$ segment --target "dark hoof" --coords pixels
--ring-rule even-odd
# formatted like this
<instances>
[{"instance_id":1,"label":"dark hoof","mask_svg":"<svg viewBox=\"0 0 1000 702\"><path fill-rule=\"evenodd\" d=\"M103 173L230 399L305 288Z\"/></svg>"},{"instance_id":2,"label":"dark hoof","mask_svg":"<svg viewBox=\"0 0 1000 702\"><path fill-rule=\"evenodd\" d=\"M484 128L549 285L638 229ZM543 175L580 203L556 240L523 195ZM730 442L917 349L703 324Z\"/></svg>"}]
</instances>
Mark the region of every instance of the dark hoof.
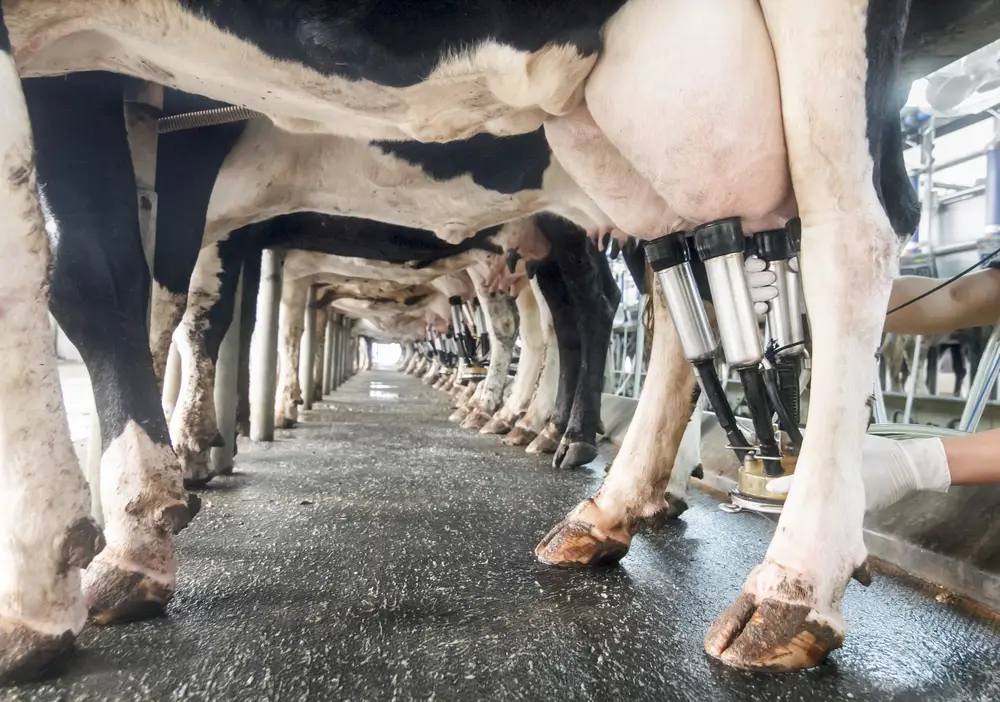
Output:
<instances>
[{"instance_id":1,"label":"dark hoof","mask_svg":"<svg viewBox=\"0 0 1000 702\"><path fill-rule=\"evenodd\" d=\"M594 460L598 456L598 451L596 445L584 442L574 442L568 443L563 439L553 458L553 467L558 468L571 469L583 466Z\"/></svg>"},{"instance_id":2,"label":"dark hoof","mask_svg":"<svg viewBox=\"0 0 1000 702\"><path fill-rule=\"evenodd\" d=\"M196 493L188 493L186 504L178 502L163 508L155 518L157 525L163 530L175 535L187 527L200 510L202 505L201 499Z\"/></svg>"},{"instance_id":3,"label":"dark hoof","mask_svg":"<svg viewBox=\"0 0 1000 702\"><path fill-rule=\"evenodd\" d=\"M196 490L205 488L213 479L215 475L200 475L195 477L185 477L183 480L184 487L188 490Z\"/></svg>"},{"instance_id":4,"label":"dark hoof","mask_svg":"<svg viewBox=\"0 0 1000 702\"><path fill-rule=\"evenodd\" d=\"M288 418L282 418L276 422L276 428L285 429L290 429L294 428L297 424L297 420Z\"/></svg>"},{"instance_id":5,"label":"dark hoof","mask_svg":"<svg viewBox=\"0 0 1000 702\"><path fill-rule=\"evenodd\" d=\"M74 649L75 635L68 630L59 635L42 634L18 622L0 617L0 685L28 682L43 676L51 665L71 653Z\"/></svg>"},{"instance_id":6,"label":"dark hoof","mask_svg":"<svg viewBox=\"0 0 1000 702\"><path fill-rule=\"evenodd\" d=\"M90 517L78 519L67 531L62 542L62 552L64 560L68 566L84 569L88 567L91 562L105 547L105 540L103 532L97 523Z\"/></svg>"},{"instance_id":7,"label":"dark hoof","mask_svg":"<svg viewBox=\"0 0 1000 702\"><path fill-rule=\"evenodd\" d=\"M704 472L703 465L699 462L694 468L691 475L695 478L700 480L704 480Z\"/></svg>"},{"instance_id":8,"label":"dark hoof","mask_svg":"<svg viewBox=\"0 0 1000 702\"><path fill-rule=\"evenodd\" d=\"M136 570L115 565L110 558L98 558L84 574L83 587L89 610L90 620L100 626L139 620L163 615L173 593L173 589Z\"/></svg>"},{"instance_id":9,"label":"dark hoof","mask_svg":"<svg viewBox=\"0 0 1000 702\"><path fill-rule=\"evenodd\" d=\"M529 445L536 437L537 433L519 426L515 426L507 436L503 440L504 445L520 447Z\"/></svg>"},{"instance_id":10,"label":"dark hoof","mask_svg":"<svg viewBox=\"0 0 1000 702\"><path fill-rule=\"evenodd\" d=\"M210 443L210 447L215 448L221 448L225 446L225 442L223 437L218 430L212 438Z\"/></svg>"},{"instance_id":11,"label":"dark hoof","mask_svg":"<svg viewBox=\"0 0 1000 702\"><path fill-rule=\"evenodd\" d=\"M665 496L666 508L662 513L663 519L678 519L688 508L687 502L683 499L667 492Z\"/></svg>"}]
</instances>

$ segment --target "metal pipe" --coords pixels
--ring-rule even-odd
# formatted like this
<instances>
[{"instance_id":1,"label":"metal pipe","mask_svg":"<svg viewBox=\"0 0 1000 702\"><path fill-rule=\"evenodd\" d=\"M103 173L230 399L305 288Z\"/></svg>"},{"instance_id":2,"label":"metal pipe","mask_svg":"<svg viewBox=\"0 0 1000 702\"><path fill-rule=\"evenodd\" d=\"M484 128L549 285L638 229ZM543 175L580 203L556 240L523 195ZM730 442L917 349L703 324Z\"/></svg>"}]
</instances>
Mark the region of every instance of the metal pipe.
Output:
<instances>
[{"instance_id":1,"label":"metal pipe","mask_svg":"<svg viewBox=\"0 0 1000 702\"><path fill-rule=\"evenodd\" d=\"M316 335L316 290L315 286L310 285L307 292L303 330L300 347L299 380L303 402L303 409L308 410L312 409L312 390L314 374L314 366Z\"/></svg>"},{"instance_id":2,"label":"metal pipe","mask_svg":"<svg viewBox=\"0 0 1000 702\"><path fill-rule=\"evenodd\" d=\"M984 350L977 372L970 385L970 390L958 427L962 432L974 432L978 425L990 394L1000 370L1000 319L998 319Z\"/></svg>"},{"instance_id":3,"label":"metal pipe","mask_svg":"<svg viewBox=\"0 0 1000 702\"><path fill-rule=\"evenodd\" d=\"M263 116L262 114L248 108L239 106L228 106L206 110L191 112L160 118L157 125L160 134L202 127L218 125L248 120Z\"/></svg>"},{"instance_id":4,"label":"metal pipe","mask_svg":"<svg viewBox=\"0 0 1000 702\"><path fill-rule=\"evenodd\" d=\"M988 149L983 148L945 161L936 162L932 160L931 165L932 171L941 171L954 166L960 165L980 157L986 154ZM908 172L911 176L924 174L928 171L926 163L921 166Z\"/></svg>"},{"instance_id":5,"label":"metal pipe","mask_svg":"<svg viewBox=\"0 0 1000 702\"><path fill-rule=\"evenodd\" d=\"M876 359L877 372L877 376L873 386L874 401L873 406L874 424L889 424L882 385L882 379L881 366L878 359Z\"/></svg>"},{"instance_id":6,"label":"metal pipe","mask_svg":"<svg viewBox=\"0 0 1000 702\"><path fill-rule=\"evenodd\" d=\"M277 376L277 348L278 322L282 283L283 252L267 249L262 254L261 275L255 328L251 344L252 375L255 382L251 382L251 439L255 441L274 441L274 417Z\"/></svg>"},{"instance_id":7,"label":"metal pipe","mask_svg":"<svg viewBox=\"0 0 1000 702\"><path fill-rule=\"evenodd\" d=\"M334 351L333 325L336 314L330 309L328 313L324 333L325 338L324 355L322 374L323 376L323 383L322 387L324 396L331 392L332 376L332 367Z\"/></svg>"},{"instance_id":8,"label":"metal pipe","mask_svg":"<svg viewBox=\"0 0 1000 702\"><path fill-rule=\"evenodd\" d=\"M645 305L648 304L647 295L642 295L638 307L638 321L636 329L635 351L631 393L633 398L638 398L641 391L645 349L645 331L642 319Z\"/></svg>"},{"instance_id":9,"label":"metal pipe","mask_svg":"<svg viewBox=\"0 0 1000 702\"><path fill-rule=\"evenodd\" d=\"M951 204L983 193L987 190L985 185L977 185L951 194L937 199L937 203L938 207Z\"/></svg>"},{"instance_id":10,"label":"metal pipe","mask_svg":"<svg viewBox=\"0 0 1000 702\"><path fill-rule=\"evenodd\" d=\"M903 423L906 424L910 423L911 415L919 378L919 369L918 364L922 343L922 335L915 336L913 356L911 363L911 375L909 379L903 418Z\"/></svg>"},{"instance_id":11,"label":"metal pipe","mask_svg":"<svg viewBox=\"0 0 1000 702\"><path fill-rule=\"evenodd\" d=\"M237 401L239 392L238 373L240 350L240 336L242 302L243 274L241 269L236 289L232 320L220 346L216 368L214 391L214 399L218 429L223 439L223 447L212 447L210 457L213 473L217 475L230 475L233 470L233 461L235 454Z\"/></svg>"},{"instance_id":12,"label":"metal pipe","mask_svg":"<svg viewBox=\"0 0 1000 702\"><path fill-rule=\"evenodd\" d=\"M935 119L932 115L927 121L922 136L921 150L924 179L923 194L921 198L921 217L917 240L927 246L929 251L934 249L934 219L936 212L935 196L933 186L935 167L933 156L935 133Z\"/></svg>"}]
</instances>

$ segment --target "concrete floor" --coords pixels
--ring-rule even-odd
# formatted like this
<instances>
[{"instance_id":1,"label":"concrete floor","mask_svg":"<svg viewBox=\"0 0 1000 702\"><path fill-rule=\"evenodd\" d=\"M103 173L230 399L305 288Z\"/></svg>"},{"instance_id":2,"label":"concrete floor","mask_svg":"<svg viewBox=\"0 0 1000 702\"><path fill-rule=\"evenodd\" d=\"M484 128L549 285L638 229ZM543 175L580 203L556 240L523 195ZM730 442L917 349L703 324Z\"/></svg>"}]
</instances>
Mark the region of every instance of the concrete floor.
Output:
<instances>
[{"instance_id":1,"label":"concrete floor","mask_svg":"<svg viewBox=\"0 0 1000 702\"><path fill-rule=\"evenodd\" d=\"M242 444L235 477L220 479L204 492L205 508L193 526L179 537L181 586L167 618L110 629L87 628L61 676L46 683L0 691L0 700L154 699L159 700L439 699L862 700L980 700L1000 698L1000 625L901 577L877 574L872 587L849 586L844 608L850 631L846 645L815 671L768 678L727 669L704 656L700 640L711 621L736 595L748 571L763 556L773 525L756 515L725 515L710 496L696 493L684 518L655 535L638 538L621 568L597 571L557 570L536 563L532 548L565 511L597 488L604 466L559 473L541 459L448 424L445 397L404 375L375 371L354 378L303 426L267 445Z\"/></svg>"}]
</instances>

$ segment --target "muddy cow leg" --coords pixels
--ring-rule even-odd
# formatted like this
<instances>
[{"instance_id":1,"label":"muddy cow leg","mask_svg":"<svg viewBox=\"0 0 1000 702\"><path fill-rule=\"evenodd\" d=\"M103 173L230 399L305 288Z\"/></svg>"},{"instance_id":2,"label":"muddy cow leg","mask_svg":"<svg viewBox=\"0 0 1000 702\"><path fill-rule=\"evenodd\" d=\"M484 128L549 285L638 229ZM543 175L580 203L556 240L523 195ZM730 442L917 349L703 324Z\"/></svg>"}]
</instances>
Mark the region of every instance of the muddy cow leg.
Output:
<instances>
[{"instance_id":1,"label":"muddy cow leg","mask_svg":"<svg viewBox=\"0 0 1000 702\"><path fill-rule=\"evenodd\" d=\"M135 187L122 110L122 80L97 74L26 81L25 90L36 131L38 170L45 187L47 205L59 229L51 289L51 311L80 352L90 374L101 431L102 449L100 487L108 546L88 568L83 584L92 618L99 623L124 620L161 612L174 592L176 566L172 536L190 521L187 495L182 486L179 464L169 441L148 349L146 326L149 278L139 234Z\"/></svg>"},{"instance_id":2,"label":"muddy cow leg","mask_svg":"<svg viewBox=\"0 0 1000 702\"><path fill-rule=\"evenodd\" d=\"M538 267L536 274L540 289L552 316L559 356L559 366L558 387L551 420L526 449L531 453L555 453L568 424L581 368L582 353L579 327L574 305L575 299L570 295L560 267L555 261L550 261Z\"/></svg>"},{"instance_id":3,"label":"muddy cow leg","mask_svg":"<svg viewBox=\"0 0 1000 702\"><path fill-rule=\"evenodd\" d=\"M0 254L6 270L0 278L0 424L0 682L30 678L54 660L69 652L86 619L86 606L81 591L80 572L103 547L103 536L89 515L90 494L72 447L61 392L48 315L50 248L37 196L32 132L21 83L10 52L10 45L0 6Z\"/></svg>"},{"instance_id":4,"label":"muddy cow leg","mask_svg":"<svg viewBox=\"0 0 1000 702\"><path fill-rule=\"evenodd\" d=\"M543 360L544 344L541 331L539 310L532 287L526 284L519 294L516 300L519 322L519 332L522 348L517 370L510 395L504 405L480 431L485 434L505 434L511 431L515 422L521 418L528 408L533 390L537 383Z\"/></svg>"},{"instance_id":5,"label":"muddy cow leg","mask_svg":"<svg viewBox=\"0 0 1000 702\"><path fill-rule=\"evenodd\" d=\"M542 293L536 276L529 281L538 309L542 342L544 347L542 365L538 380L533 390L527 410L503 442L512 446L529 445L544 428L553 413L558 389L559 375L559 352L552 315Z\"/></svg>"},{"instance_id":6,"label":"muddy cow leg","mask_svg":"<svg viewBox=\"0 0 1000 702\"><path fill-rule=\"evenodd\" d=\"M820 9L790 0L765 0L761 2L778 66L784 123L792 179L802 218L802 268L806 302L812 322L813 359L810 412L793 488L788 497L763 564L752 571L735 603L715 621L704 642L708 653L741 668L780 670L813 666L844 639L841 597L853 573L862 577L866 551L862 536L864 493L860 472L861 448L869 415L868 400L874 378L874 360L896 262L897 242L890 219L901 224L907 210L889 191L884 160L878 171L882 147L900 152L895 74L909 4L901 0L836 0ZM905 176L901 172L896 192L902 193ZM890 217L879 200L883 195Z\"/></svg>"},{"instance_id":7,"label":"muddy cow leg","mask_svg":"<svg viewBox=\"0 0 1000 702\"><path fill-rule=\"evenodd\" d=\"M478 404L472 410L462 422L464 428L482 429L501 405L510 367L518 325L517 307L513 299L506 295L485 293L477 283L477 296L486 313L489 327L490 349L490 363Z\"/></svg>"},{"instance_id":8,"label":"muddy cow leg","mask_svg":"<svg viewBox=\"0 0 1000 702\"><path fill-rule=\"evenodd\" d=\"M170 422L171 439L183 469L185 483L191 487L202 487L214 477L209 460L212 446L223 446L227 439L219 434L214 403L215 365L222 341L232 319L239 276L247 248L246 241L255 225L232 232L229 236L202 249L191 281L187 307L180 325L175 332L174 341L182 361L182 376L177 405Z\"/></svg>"},{"instance_id":9,"label":"muddy cow leg","mask_svg":"<svg viewBox=\"0 0 1000 702\"><path fill-rule=\"evenodd\" d=\"M694 377L657 286L650 300L654 307L654 333L648 373L635 413L623 440L622 446L600 488L593 498L584 501L547 535L535 550L542 562L558 565L604 565L616 563L627 553L633 535L645 524L658 522L671 511L664 497L676 453L690 416Z\"/></svg>"}]
</instances>

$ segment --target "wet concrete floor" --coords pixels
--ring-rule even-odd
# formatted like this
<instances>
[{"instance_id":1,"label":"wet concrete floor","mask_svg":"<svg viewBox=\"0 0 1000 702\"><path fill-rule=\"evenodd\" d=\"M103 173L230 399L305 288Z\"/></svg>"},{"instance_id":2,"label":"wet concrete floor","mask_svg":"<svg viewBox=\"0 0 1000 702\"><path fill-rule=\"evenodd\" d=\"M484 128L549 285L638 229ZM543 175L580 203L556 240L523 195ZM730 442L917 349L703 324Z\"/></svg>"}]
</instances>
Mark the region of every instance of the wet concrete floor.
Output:
<instances>
[{"instance_id":1,"label":"wet concrete floor","mask_svg":"<svg viewBox=\"0 0 1000 702\"><path fill-rule=\"evenodd\" d=\"M1000 700L1000 626L900 577L878 574L872 587L849 586L844 608L850 632L845 645L814 671L767 677L726 669L705 656L700 641L711 620L735 598L748 571L764 554L773 525L754 515L725 515L709 495L695 493L690 511L659 534L639 537L621 568L595 571L559 570L540 565L532 553L537 540L574 504L597 488L604 467L598 462L579 472L557 472L544 460L448 423L445 397L412 378L383 370L355 376L300 428L285 432L271 445L242 444L235 477L220 479L204 492L205 507L195 524L179 537L180 587L167 618L121 627L85 629L78 650L57 679L0 692L1 700L348 700L414 699L845 700Z\"/></svg>"}]
</instances>

